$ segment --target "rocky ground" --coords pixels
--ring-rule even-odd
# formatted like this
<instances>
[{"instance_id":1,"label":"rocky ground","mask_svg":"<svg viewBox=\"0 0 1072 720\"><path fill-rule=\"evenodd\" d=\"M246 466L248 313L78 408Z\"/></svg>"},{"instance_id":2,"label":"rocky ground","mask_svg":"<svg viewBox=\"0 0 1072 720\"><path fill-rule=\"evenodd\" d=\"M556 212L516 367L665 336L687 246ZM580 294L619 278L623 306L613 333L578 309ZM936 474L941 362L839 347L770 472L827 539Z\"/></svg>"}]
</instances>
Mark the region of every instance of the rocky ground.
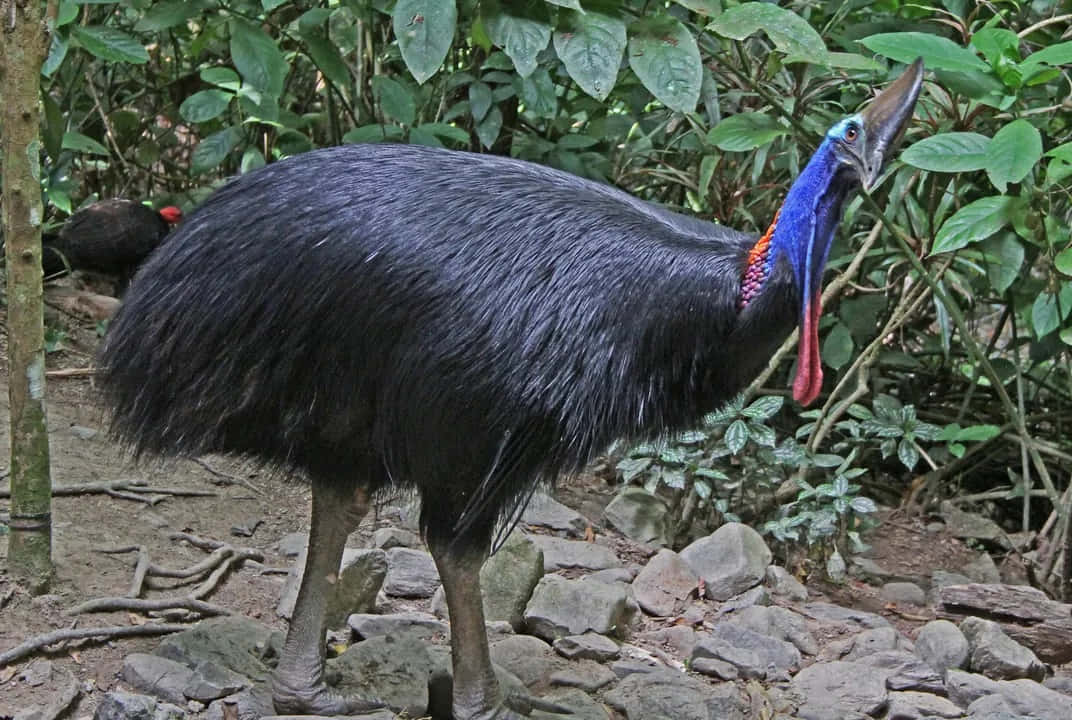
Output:
<instances>
[{"instance_id":1,"label":"rocky ground","mask_svg":"<svg viewBox=\"0 0 1072 720\"><path fill-rule=\"evenodd\" d=\"M556 718L547 708L570 709L577 720L704 720L973 718L977 720L1072 720L1072 609L1027 588L1010 589L1017 575L971 547L1009 538L979 517L946 507L939 522L887 516L867 557L849 558L849 576L840 586L799 580L776 564L764 539L746 526L730 524L676 552L663 548L662 503L640 489L616 490L593 478L570 479L553 497L539 494L508 541L482 572L492 654L505 688L541 699L533 718ZM125 482L124 489L87 491L55 499L57 577L53 594L31 600L0 576L0 653L40 634L60 628L175 622L189 628L163 637L58 643L0 669L0 719L47 720L65 715L83 720L247 719L268 715L266 680L278 655L303 561L308 507L307 488L219 458L137 469L107 440L89 377L54 380L49 390L54 482L63 486ZM338 629L329 636L330 680L342 688L382 698L394 708L365 718L449 718L449 628L434 566L416 534L414 509L398 501L384 506L352 537L330 613ZM204 608L174 607L161 617L143 607L72 614L73 607L100 596L181 597L202 586ZM135 562L143 554L157 570L217 562L183 580L153 573L131 593ZM85 356L72 346L63 362L69 367ZM193 616L226 613L191 624ZM0 566L7 539L0 534Z\"/></svg>"}]
</instances>

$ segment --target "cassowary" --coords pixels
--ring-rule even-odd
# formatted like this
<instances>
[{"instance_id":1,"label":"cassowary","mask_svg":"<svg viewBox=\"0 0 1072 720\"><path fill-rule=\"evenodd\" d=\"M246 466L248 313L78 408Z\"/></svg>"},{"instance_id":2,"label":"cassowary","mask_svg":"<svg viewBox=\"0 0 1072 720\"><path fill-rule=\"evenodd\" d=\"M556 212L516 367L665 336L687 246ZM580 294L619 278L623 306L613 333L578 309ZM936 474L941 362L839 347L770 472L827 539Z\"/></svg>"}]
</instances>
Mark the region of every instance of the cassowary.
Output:
<instances>
[{"instance_id":1,"label":"cassowary","mask_svg":"<svg viewBox=\"0 0 1072 720\"><path fill-rule=\"evenodd\" d=\"M498 527L510 526L538 483L577 470L617 438L647 438L693 426L753 378L797 323L802 329L794 396L805 405L815 399L822 386L817 334L821 276L844 200L857 185L873 185L911 117L923 77L919 60L862 112L835 124L790 190L773 225L761 238L673 213L601 184L518 160L414 146L362 145L319 150L268 166L231 181L207 200L139 271L102 347L100 384L113 411L113 430L139 454L186 455L231 452L304 474L312 484L312 517L306 567L286 643L274 675L273 703L279 713L346 714L372 707L374 702L340 695L324 682L325 607L346 539L381 491L414 487L423 500L420 524L441 576L450 611L453 666L453 715L459 720L520 719L522 711L501 693L490 663L478 576Z\"/></svg>"},{"instance_id":2,"label":"cassowary","mask_svg":"<svg viewBox=\"0 0 1072 720\"><path fill-rule=\"evenodd\" d=\"M91 270L117 277L117 289L123 291L137 268L160 244L170 231L183 218L179 207L168 206L156 211L140 203L123 199L112 199L98 202L80 210L70 217L57 234L43 236L42 268L46 277L71 269Z\"/></svg>"}]
</instances>

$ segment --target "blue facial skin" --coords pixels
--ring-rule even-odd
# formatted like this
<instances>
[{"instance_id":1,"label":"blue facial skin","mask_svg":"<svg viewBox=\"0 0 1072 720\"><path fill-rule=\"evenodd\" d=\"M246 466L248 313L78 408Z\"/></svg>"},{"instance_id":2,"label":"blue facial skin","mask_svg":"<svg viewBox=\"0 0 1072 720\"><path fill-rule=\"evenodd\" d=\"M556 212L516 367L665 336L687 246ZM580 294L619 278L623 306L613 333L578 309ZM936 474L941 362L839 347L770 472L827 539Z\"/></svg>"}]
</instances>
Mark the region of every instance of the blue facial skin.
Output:
<instances>
[{"instance_id":1,"label":"blue facial skin","mask_svg":"<svg viewBox=\"0 0 1072 720\"><path fill-rule=\"evenodd\" d=\"M832 127L790 189L783 204L771 242L771 264L775 263L780 255L784 255L792 268L801 297L802 315L820 289L822 274L840 217L843 203L849 192L862 183L867 174L862 151L866 144L865 132L860 116L856 115L842 120Z\"/></svg>"}]
</instances>

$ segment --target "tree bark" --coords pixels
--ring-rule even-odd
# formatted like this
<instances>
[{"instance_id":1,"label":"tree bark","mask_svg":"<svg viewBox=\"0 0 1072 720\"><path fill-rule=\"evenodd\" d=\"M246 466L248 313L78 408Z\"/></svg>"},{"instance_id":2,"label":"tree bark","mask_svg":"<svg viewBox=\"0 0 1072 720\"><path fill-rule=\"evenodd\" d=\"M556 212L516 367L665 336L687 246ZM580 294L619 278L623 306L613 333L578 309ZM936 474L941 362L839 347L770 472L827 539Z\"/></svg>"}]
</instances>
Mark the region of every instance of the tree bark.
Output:
<instances>
[{"instance_id":1,"label":"tree bark","mask_svg":"<svg viewBox=\"0 0 1072 720\"><path fill-rule=\"evenodd\" d=\"M12 496L8 561L11 575L33 593L46 592L51 576L51 483L45 405L45 380L41 254L41 231L43 212L40 183L40 74L56 15L56 0L49 0L47 13L41 0L7 0L1 3L0 29L0 120L2 163L2 218L5 238L11 455L10 470Z\"/></svg>"}]
</instances>

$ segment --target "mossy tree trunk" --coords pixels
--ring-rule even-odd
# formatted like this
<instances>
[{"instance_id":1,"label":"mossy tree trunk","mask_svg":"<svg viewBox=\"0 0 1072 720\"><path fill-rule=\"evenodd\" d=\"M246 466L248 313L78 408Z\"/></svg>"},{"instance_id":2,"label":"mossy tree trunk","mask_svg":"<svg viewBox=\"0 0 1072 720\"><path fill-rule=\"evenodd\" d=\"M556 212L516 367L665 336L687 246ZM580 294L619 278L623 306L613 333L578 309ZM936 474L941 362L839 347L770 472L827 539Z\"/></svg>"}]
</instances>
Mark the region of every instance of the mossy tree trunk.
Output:
<instances>
[{"instance_id":1,"label":"mossy tree trunk","mask_svg":"<svg viewBox=\"0 0 1072 720\"><path fill-rule=\"evenodd\" d=\"M2 154L2 199L6 262L11 459L10 464L11 500L9 572L34 594L46 591L51 575L51 482L45 407L45 381L41 252L42 202L40 184L40 74L56 15L56 1L26 0L2 0L0 23L0 147Z\"/></svg>"}]
</instances>

